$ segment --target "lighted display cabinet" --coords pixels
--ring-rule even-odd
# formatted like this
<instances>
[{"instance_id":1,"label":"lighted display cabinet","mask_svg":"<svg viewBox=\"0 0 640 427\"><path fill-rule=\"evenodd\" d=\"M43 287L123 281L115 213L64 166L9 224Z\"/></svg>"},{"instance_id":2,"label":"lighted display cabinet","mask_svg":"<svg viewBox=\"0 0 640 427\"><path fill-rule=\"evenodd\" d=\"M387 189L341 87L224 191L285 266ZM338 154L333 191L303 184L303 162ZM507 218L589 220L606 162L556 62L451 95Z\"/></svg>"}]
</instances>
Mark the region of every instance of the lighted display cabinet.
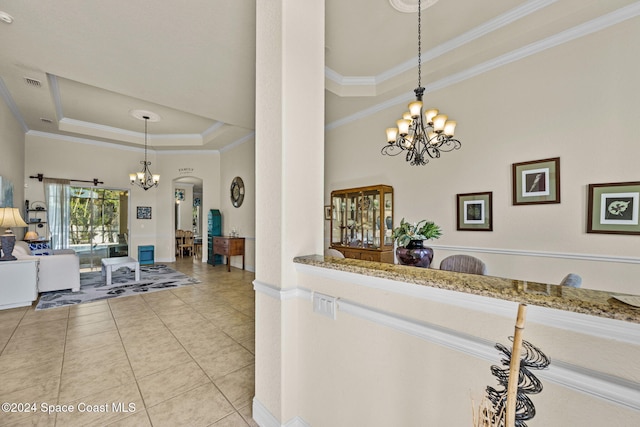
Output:
<instances>
[{"instance_id":1,"label":"lighted display cabinet","mask_svg":"<svg viewBox=\"0 0 640 427\"><path fill-rule=\"evenodd\" d=\"M393 209L393 187L385 185L372 186L332 191L331 196L331 247L343 253L345 257L380 262L393 263L393 240L391 236L394 222Z\"/></svg>"}]
</instances>

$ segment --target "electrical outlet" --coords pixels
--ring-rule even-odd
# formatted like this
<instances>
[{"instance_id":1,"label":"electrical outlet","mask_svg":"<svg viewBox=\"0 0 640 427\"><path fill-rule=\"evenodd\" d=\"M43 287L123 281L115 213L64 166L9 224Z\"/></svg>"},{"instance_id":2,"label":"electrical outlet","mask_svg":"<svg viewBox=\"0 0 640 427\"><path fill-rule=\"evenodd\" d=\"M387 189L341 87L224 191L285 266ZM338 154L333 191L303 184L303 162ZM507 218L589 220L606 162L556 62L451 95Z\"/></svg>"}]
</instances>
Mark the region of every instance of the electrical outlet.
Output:
<instances>
[{"instance_id":1,"label":"electrical outlet","mask_svg":"<svg viewBox=\"0 0 640 427\"><path fill-rule=\"evenodd\" d=\"M317 313L335 320L336 318L336 297L335 297L315 292L313 294L313 311Z\"/></svg>"}]
</instances>

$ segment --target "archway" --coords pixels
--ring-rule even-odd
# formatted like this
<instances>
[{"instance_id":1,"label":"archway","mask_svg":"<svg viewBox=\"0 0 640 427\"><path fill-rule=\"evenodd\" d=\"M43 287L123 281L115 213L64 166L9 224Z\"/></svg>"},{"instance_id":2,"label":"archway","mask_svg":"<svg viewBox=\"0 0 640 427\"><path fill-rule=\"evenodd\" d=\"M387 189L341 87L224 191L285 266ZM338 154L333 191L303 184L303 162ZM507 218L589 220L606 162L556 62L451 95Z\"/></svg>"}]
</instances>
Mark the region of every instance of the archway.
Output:
<instances>
[{"instance_id":1,"label":"archway","mask_svg":"<svg viewBox=\"0 0 640 427\"><path fill-rule=\"evenodd\" d=\"M176 232L178 230L191 232L195 238L197 243L201 245L203 236L206 236L206 219L203 214L202 209L203 185L203 180L199 178L189 176L177 178L173 180L174 207L173 212L173 228L172 233L177 246ZM180 254L176 245L176 255Z\"/></svg>"}]
</instances>

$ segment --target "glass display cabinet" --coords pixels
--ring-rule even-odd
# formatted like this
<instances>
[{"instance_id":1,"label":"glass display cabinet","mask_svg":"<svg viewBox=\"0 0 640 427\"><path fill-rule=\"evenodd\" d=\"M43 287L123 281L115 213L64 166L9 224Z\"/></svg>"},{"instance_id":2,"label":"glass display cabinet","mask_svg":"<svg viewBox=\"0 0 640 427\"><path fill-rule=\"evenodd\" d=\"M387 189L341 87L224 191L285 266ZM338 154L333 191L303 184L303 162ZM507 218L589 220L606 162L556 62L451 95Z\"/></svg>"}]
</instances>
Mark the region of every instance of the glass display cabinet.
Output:
<instances>
[{"instance_id":1,"label":"glass display cabinet","mask_svg":"<svg viewBox=\"0 0 640 427\"><path fill-rule=\"evenodd\" d=\"M380 262L393 263L393 240L391 236L394 222L393 217L393 187L385 185L372 186L332 191L331 196L331 247L343 253L345 257Z\"/></svg>"}]
</instances>

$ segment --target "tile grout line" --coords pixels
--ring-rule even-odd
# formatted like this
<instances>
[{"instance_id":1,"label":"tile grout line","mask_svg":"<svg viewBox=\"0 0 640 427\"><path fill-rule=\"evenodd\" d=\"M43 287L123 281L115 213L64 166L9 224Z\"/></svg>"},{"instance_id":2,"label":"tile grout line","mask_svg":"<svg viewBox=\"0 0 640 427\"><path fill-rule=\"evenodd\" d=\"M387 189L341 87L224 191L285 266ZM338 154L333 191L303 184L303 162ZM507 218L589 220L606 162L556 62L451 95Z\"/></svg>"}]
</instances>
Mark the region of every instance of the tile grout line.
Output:
<instances>
[{"instance_id":1,"label":"tile grout line","mask_svg":"<svg viewBox=\"0 0 640 427\"><path fill-rule=\"evenodd\" d=\"M215 383L212 378L208 375L206 371L200 364L197 360L174 333L169 326L164 321L160 315L150 306L150 309L153 311L170 333L187 353L193 361L202 371L212 384L220 393L233 409L231 413L225 415L221 418L217 420L211 424L214 424L227 417L234 412L238 412L235 407L227 397L222 391ZM188 303L178 296L171 292L174 296L187 305L195 312L201 315L199 311L194 308ZM223 333L233 340L234 339L224 332L225 331L219 330ZM182 394L195 389L199 387L195 387L192 389L180 394ZM164 402L160 402L153 406L156 406L167 401L165 400ZM210 324L212 322L209 319L205 318ZM214 324L213 326L217 328ZM175 396L171 398L178 397Z\"/></svg>"},{"instance_id":2,"label":"tile grout line","mask_svg":"<svg viewBox=\"0 0 640 427\"><path fill-rule=\"evenodd\" d=\"M195 364L199 367L212 384L229 404L233 410L231 413L227 414L210 425L211 426L234 413L235 412L248 427L248 424L240 412L217 384L215 381L200 364L194 356L189 351L166 323L160 318L165 326L191 358ZM248 351L253 355L253 353L244 347L240 342L213 323L210 319L205 317L200 311L191 305L192 304L179 296L181 295L176 295L172 289L172 294L181 301L187 305L195 312L204 317L208 323L220 330L220 332L231 339L232 341ZM231 305L228 299L221 297L220 298L225 301L223 302L239 313L244 314ZM234 373L251 365L249 364L227 373L224 376ZM151 309L160 317L158 313ZM202 281L200 284L204 284Z\"/></svg>"},{"instance_id":3,"label":"tile grout line","mask_svg":"<svg viewBox=\"0 0 640 427\"><path fill-rule=\"evenodd\" d=\"M134 378L135 384L144 406L145 413L150 425L153 426L153 423L151 419L149 414L148 407L138 381L138 378L131 362L128 351L123 339L120 329L120 327L113 312L112 307L109 301L107 299L107 304L115 325L120 341L125 353L130 368ZM148 305L148 303L140 296L144 304ZM123 420L129 417L124 417Z\"/></svg>"}]
</instances>

